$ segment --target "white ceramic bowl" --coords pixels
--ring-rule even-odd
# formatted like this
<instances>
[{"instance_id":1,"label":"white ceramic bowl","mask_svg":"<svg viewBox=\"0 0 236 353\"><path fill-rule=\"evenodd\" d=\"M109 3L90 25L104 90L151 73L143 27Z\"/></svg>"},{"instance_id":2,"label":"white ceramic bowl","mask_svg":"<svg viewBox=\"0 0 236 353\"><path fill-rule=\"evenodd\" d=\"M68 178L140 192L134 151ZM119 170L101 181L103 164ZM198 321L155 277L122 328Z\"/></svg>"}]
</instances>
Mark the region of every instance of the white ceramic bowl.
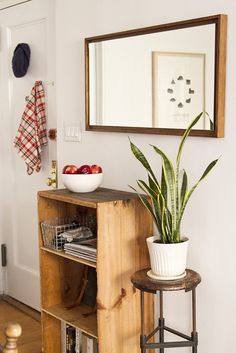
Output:
<instances>
[{"instance_id":1,"label":"white ceramic bowl","mask_svg":"<svg viewBox=\"0 0 236 353\"><path fill-rule=\"evenodd\" d=\"M71 191L74 192L82 193L91 192L95 190L101 185L103 178L103 173L100 173L96 174L62 174L62 181L65 187Z\"/></svg>"}]
</instances>

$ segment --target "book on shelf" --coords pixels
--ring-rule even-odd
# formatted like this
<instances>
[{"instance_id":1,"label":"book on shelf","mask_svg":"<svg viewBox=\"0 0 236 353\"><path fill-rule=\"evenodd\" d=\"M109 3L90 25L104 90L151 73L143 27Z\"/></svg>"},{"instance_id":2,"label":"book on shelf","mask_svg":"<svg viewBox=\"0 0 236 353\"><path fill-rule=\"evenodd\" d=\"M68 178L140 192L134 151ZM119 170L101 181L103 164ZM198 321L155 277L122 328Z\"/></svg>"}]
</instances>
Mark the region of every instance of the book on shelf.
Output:
<instances>
[{"instance_id":1,"label":"book on shelf","mask_svg":"<svg viewBox=\"0 0 236 353\"><path fill-rule=\"evenodd\" d=\"M77 328L76 331L76 339L75 352L78 353L82 353L82 331Z\"/></svg>"},{"instance_id":2,"label":"book on shelf","mask_svg":"<svg viewBox=\"0 0 236 353\"><path fill-rule=\"evenodd\" d=\"M61 352L64 353L98 353L98 346L97 339L94 338L84 333L79 329L71 326L63 321L61 323Z\"/></svg>"},{"instance_id":3,"label":"book on shelf","mask_svg":"<svg viewBox=\"0 0 236 353\"><path fill-rule=\"evenodd\" d=\"M92 238L84 241L67 243L64 246L65 253L68 254L80 257L91 261L96 262L97 254L97 240L96 238Z\"/></svg>"},{"instance_id":4,"label":"book on shelf","mask_svg":"<svg viewBox=\"0 0 236 353\"><path fill-rule=\"evenodd\" d=\"M87 349L86 353L98 353L97 340L91 337L87 337Z\"/></svg>"},{"instance_id":5,"label":"book on shelf","mask_svg":"<svg viewBox=\"0 0 236 353\"><path fill-rule=\"evenodd\" d=\"M76 331L75 327L69 326L71 325L66 325L66 353L76 353Z\"/></svg>"},{"instance_id":6,"label":"book on shelf","mask_svg":"<svg viewBox=\"0 0 236 353\"><path fill-rule=\"evenodd\" d=\"M82 349L81 353L98 353L98 346L97 341L96 339L92 337L87 335L88 334L83 333L82 336Z\"/></svg>"},{"instance_id":7,"label":"book on shelf","mask_svg":"<svg viewBox=\"0 0 236 353\"><path fill-rule=\"evenodd\" d=\"M82 348L81 353L87 353L87 336L84 334L82 334Z\"/></svg>"}]
</instances>

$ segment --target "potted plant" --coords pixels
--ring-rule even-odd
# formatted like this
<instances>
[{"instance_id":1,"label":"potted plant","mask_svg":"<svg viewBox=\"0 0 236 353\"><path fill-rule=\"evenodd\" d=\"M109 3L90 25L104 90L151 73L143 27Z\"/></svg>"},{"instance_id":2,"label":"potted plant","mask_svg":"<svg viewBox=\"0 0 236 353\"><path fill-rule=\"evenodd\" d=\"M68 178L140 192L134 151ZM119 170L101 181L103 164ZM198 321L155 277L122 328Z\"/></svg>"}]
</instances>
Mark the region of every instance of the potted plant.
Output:
<instances>
[{"instance_id":1,"label":"potted plant","mask_svg":"<svg viewBox=\"0 0 236 353\"><path fill-rule=\"evenodd\" d=\"M189 189L188 186L188 178L185 169L180 174L180 165L183 148L187 138L191 130L200 119L204 113L201 113L193 120L185 131L180 142L177 153L175 167L173 165L171 161L168 157L162 150L155 146L151 145L156 153L161 157L162 165L161 177L160 181L153 171L147 159L137 146L130 141L131 150L134 155L147 171L148 181L137 180L137 184L143 194L132 187L133 190L138 193L139 197L144 205L150 213L158 230L159 236L153 236L146 239L149 251L151 266L151 270L147 272L149 276L158 279L174 279L184 277L185 273L187 256L187 250L189 241L187 237L181 237L181 223L186 206L192 194L199 184L208 174L218 161L218 158L209 164L196 184Z\"/></svg>"}]
</instances>

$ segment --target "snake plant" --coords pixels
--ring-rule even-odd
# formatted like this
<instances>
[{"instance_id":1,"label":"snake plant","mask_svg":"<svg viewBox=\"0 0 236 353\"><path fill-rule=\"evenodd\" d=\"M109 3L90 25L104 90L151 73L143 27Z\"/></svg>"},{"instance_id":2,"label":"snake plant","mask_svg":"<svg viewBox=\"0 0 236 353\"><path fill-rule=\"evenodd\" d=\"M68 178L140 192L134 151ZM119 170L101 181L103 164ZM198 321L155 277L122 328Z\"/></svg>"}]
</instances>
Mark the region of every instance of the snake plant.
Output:
<instances>
[{"instance_id":1,"label":"snake plant","mask_svg":"<svg viewBox=\"0 0 236 353\"><path fill-rule=\"evenodd\" d=\"M134 191L138 193L139 197L144 205L149 211L151 214L160 236L160 241L163 243L176 243L181 242L181 223L186 206L192 194L199 184L208 174L217 163L218 159L214 160L209 164L196 184L189 189L188 186L188 178L185 170L180 174L180 164L182 151L187 138L191 130L197 123L204 113L200 113L190 124L184 133L180 142L176 158L175 168L169 158L162 150L155 146L151 145L155 152L161 157L162 165L161 179L159 182L147 159L137 146L130 141L131 150L134 155L147 171L148 181L137 180L137 184L142 193L131 187Z\"/></svg>"}]
</instances>

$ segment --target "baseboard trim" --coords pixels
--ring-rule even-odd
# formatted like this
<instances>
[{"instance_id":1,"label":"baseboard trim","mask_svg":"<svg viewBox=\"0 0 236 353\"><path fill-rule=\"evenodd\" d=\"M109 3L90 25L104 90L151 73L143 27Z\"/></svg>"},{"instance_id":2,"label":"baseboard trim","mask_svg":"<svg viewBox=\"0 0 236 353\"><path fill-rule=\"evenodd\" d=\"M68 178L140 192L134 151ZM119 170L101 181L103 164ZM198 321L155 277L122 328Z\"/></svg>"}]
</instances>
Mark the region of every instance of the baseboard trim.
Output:
<instances>
[{"instance_id":1,"label":"baseboard trim","mask_svg":"<svg viewBox=\"0 0 236 353\"><path fill-rule=\"evenodd\" d=\"M41 322L41 317L40 312L30 307L7 295L3 294L4 295L0 295L0 300L2 300L13 306L24 313L32 318L38 322Z\"/></svg>"}]
</instances>

